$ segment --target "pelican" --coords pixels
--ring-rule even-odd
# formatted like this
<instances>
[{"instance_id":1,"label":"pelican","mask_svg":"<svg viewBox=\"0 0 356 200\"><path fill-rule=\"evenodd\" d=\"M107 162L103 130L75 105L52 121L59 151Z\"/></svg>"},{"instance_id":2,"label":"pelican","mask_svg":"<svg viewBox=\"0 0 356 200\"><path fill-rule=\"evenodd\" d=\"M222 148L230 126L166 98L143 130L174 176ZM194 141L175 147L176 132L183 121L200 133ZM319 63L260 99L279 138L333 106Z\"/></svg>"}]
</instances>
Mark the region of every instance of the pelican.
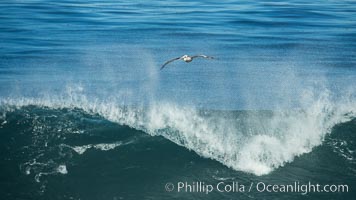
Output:
<instances>
[{"instance_id":1,"label":"pelican","mask_svg":"<svg viewBox=\"0 0 356 200\"><path fill-rule=\"evenodd\" d=\"M187 63L191 62L193 59L199 57L209 59L214 59L214 57L203 55L190 56L188 55L183 55L183 56L172 59L164 63L160 69L161 70L168 64L174 61L178 60L182 60Z\"/></svg>"}]
</instances>

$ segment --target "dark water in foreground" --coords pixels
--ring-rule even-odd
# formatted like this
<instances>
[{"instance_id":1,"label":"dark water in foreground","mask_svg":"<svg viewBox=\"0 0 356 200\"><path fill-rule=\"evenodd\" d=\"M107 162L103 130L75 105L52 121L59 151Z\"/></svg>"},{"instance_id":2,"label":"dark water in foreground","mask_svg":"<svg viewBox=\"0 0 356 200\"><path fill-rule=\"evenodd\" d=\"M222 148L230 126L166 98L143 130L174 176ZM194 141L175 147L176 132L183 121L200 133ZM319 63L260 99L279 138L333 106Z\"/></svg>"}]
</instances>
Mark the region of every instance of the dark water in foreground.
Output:
<instances>
[{"instance_id":1,"label":"dark water in foreground","mask_svg":"<svg viewBox=\"0 0 356 200\"><path fill-rule=\"evenodd\" d=\"M133 129L127 126L110 122L97 115L90 115L78 110L38 108L31 106L7 113L6 120L1 120L1 161L2 171L0 175L1 179L1 196L5 199L179 199L226 199L302 199L306 198L325 199L353 199L356 182L355 171L355 139L356 123L355 119L349 122L339 124L334 127L321 146L314 148L312 152L296 158L292 162L265 175L259 176L249 173L234 170L212 159L203 158L192 151L177 145L160 136L153 137L144 132ZM300 192L258 192L255 185L251 192L247 192L251 183L256 184L260 182L282 185L293 184L297 181L301 184L340 184L349 186L348 192L320 193L312 192L304 195ZM198 181L208 184L215 185L221 182L228 184L235 182L246 186L244 192L223 192L214 191L208 194L196 192L168 192L164 189L166 183L187 182L191 184ZM237 118L247 115L247 113L233 114ZM260 160L268 165L269 160ZM177 131L169 130L170 134ZM242 166L249 164L245 162Z\"/></svg>"},{"instance_id":2,"label":"dark water in foreground","mask_svg":"<svg viewBox=\"0 0 356 200\"><path fill-rule=\"evenodd\" d=\"M26 1L1 1L0 7L0 199L306 199L354 199L356 184L356 91L356 11L356 3L352 1L225 1L221 3L210 1L67 1L30 0ZM321 192L258 192L255 187L260 181L266 184L289 185L294 184L347 185L349 191ZM216 186L220 181L227 185L236 182L247 187L244 192L214 192L208 193L177 191L178 182L197 183ZM158 70L164 61L184 54L207 54L219 59L213 60L196 59L192 63L174 62L162 71Z\"/></svg>"}]
</instances>

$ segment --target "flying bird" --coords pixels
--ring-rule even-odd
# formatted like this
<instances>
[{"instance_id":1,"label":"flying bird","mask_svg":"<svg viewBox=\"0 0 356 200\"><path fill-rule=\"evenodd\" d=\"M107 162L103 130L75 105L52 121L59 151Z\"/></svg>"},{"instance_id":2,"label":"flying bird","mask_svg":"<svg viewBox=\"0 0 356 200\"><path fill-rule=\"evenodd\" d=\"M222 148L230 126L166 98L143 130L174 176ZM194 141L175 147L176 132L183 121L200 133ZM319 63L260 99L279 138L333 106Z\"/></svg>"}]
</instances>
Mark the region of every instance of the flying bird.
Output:
<instances>
[{"instance_id":1,"label":"flying bird","mask_svg":"<svg viewBox=\"0 0 356 200\"><path fill-rule=\"evenodd\" d=\"M214 57L204 55L200 55L192 56L184 55L180 57L179 57L169 60L163 64L161 68L159 69L161 70L167 65L172 62L178 60L182 60L187 63L191 62L194 58L198 58L199 57L209 59L214 59Z\"/></svg>"}]
</instances>

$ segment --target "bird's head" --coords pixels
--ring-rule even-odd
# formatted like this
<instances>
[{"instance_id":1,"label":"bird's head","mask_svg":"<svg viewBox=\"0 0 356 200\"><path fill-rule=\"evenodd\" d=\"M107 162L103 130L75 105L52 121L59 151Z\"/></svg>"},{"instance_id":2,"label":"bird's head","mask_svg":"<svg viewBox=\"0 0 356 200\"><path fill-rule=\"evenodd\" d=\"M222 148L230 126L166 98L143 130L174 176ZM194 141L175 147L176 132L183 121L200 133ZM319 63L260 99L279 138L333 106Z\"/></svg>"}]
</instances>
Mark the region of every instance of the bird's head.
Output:
<instances>
[{"instance_id":1,"label":"bird's head","mask_svg":"<svg viewBox=\"0 0 356 200\"><path fill-rule=\"evenodd\" d=\"M183 55L182 58L187 58L189 56L187 55Z\"/></svg>"}]
</instances>

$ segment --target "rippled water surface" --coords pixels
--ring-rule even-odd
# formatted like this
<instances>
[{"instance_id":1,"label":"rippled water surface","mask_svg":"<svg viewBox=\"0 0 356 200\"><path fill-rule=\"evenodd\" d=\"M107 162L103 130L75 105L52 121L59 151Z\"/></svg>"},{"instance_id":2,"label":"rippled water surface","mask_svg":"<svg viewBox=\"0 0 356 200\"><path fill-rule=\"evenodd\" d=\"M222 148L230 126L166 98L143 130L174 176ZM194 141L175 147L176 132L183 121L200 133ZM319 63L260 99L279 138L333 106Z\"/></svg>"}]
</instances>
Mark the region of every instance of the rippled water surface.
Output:
<instances>
[{"instance_id":1,"label":"rippled water surface","mask_svg":"<svg viewBox=\"0 0 356 200\"><path fill-rule=\"evenodd\" d=\"M354 199L356 184L356 142L355 138L356 124L356 2L352 0L308 1L304 0L274 1L196 1L174 0L161 1L125 0L98 1L2 0L0 6L0 199L214 199ZM252 183L291 184L297 180L302 184L347 184L350 192L322 193L273 193L253 191L248 193L212 193L166 192L165 183L201 181L210 184L239 182L248 185ZM190 63L174 61L161 71L162 63L185 54L215 56L213 60L197 58Z\"/></svg>"}]
</instances>

